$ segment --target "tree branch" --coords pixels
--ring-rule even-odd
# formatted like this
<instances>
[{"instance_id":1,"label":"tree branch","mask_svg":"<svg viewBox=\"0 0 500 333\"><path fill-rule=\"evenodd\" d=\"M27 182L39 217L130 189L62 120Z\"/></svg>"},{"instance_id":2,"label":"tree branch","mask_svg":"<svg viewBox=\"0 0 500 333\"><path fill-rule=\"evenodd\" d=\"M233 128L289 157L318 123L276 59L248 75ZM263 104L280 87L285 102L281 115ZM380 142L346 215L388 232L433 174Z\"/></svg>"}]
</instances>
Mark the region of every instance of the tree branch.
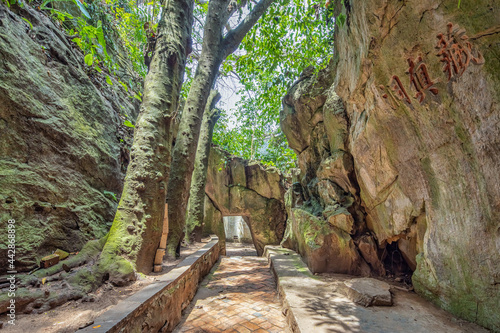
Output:
<instances>
[{"instance_id":1,"label":"tree branch","mask_svg":"<svg viewBox=\"0 0 500 333\"><path fill-rule=\"evenodd\" d=\"M236 11L241 9L242 8L247 5L247 0L235 1L237 0L230 0L227 7L227 11L224 13L223 22L227 22L226 25L227 32L229 32L231 29L228 22L229 20Z\"/></svg>"},{"instance_id":2,"label":"tree branch","mask_svg":"<svg viewBox=\"0 0 500 333\"><path fill-rule=\"evenodd\" d=\"M216 90L211 90L209 97L207 101L207 106L206 111L215 108L215 106L221 98L221 97L220 93Z\"/></svg>"},{"instance_id":3,"label":"tree branch","mask_svg":"<svg viewBox=\"0 0 500 333\"><path fill-rule=\"evenodd\" d=\"M273 2L275 0L261 0L237 27L228 32L226 36L223 41L223 59L235 51L245 36L267 9Z\"/></svg>"},{"instance_id":4,"label":"tree branch","mask_svg":"<svg viewBox=\"0 0 500 333\"><path fill-rule=\"evenodd\" d=\"M199 19L195 16L193 16L196 21L200 24L201 28L204 28L204 24L202 23L200 19Z\"/></svg>"},{"instance_id":5,"label":"tree branch","mask_svg":"<svg viewBox=\"0 0 500 333\"><path fill-rule=\"evenodd\" d=\"M227 0L213 0L209 2L209 6L208 11L206 17L204 29L203 45L211 45L212 47L216 47L216 45L220 45L222 30L224 26L227 21L225 14L225 10L229 1Z\"/></svg>"},{"instance_id":6,"label":"tree branch","mask_svg":"<svg viewBox=\"0 0 500 333\"><path fill-rule=\"evenodd\" d=\"M205 112L210 116L208 117L213 117L215 113L219 112L215 107L215 106L221 98L221 97L220 93L216 90L211 90L207 103L205 110Z\"/></svg>"}]
</instances>

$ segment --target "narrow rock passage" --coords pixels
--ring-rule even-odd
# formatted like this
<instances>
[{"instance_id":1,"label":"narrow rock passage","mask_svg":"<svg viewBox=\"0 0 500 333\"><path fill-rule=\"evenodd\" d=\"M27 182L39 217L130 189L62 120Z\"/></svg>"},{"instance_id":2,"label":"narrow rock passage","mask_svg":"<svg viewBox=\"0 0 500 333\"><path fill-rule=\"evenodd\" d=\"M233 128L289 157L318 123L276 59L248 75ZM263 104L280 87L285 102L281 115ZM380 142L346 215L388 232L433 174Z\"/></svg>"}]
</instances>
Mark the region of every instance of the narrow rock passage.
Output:
<instances>
[{"instance_id":1,"label":"narrow rock passage","mask_svg":"<svg viewBox=\"0 0 500 333\"><path fill-rule=\"evenodd\" d=\"M276 292L275 281L270 271L267 259L254 256L248 256L250 252L243 247L235 248L228 244L227 257L223 257L219 265L214 272L205 278L192 303L186 310L182 320L174 332L264 332L286 332L285 325L285 319L281 312L281 306ZM247 256L234 255L242 254Z\"/></svg>"}]
</instances>

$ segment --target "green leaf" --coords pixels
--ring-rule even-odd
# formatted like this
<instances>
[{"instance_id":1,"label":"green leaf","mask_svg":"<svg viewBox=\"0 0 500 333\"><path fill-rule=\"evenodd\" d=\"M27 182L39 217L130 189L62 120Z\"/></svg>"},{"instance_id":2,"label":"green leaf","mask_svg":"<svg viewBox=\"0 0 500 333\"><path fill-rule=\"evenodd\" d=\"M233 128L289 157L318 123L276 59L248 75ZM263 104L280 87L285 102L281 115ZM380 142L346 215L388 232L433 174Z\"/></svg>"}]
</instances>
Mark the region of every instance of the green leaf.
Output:
<instances>
[{"instance_id":1,"label":"green leaf","mask_svg":"<svg viewBox=\"0 0 500 333\"><path fill-rule=\"evenodd\" d=\"M136 93L133 97L137 99L141 102L142 102L142 101L141 97L137 94Z\"/></svg>"},{"instance_id":2,"label":"green leaf","mask_svg":"<svg viewBox=\"0 0 500 333\"><path fill-rule=\"evenodd\" d=\"M108 56L106 46L102 25L101 21L98 21L98 25L96 30L96 34L98 38L98 41L106 57Z\"/></svg>"},{"instance_id":3,"label":"green leaf","mask_svg":"<svg viewBox=\"0 0 500 333\"><path fill-rule=\"evenodd\" d=\"M44 0L40 6L40 9L45 10L49 10L51 9L45 6L53 0Z\"/></svg>"},{"instance_id":4,"label":"green leaf","mask_svg":"<svg viewBox=\"0 0 500 333\"><path fill-rule=\"evenodd\" d=\"M94 62L93 55L91 53L87 54L84 58L84 61L87 66L92 66L93 62Z\"/></svg>"},{"instance_id":5,"label":"green leaf","mask_svg":"<svg viewBox=\"0 0 500 333\"><path fill-rule=\"evenodd\" d=\"M118 82L123 86L126 91L127 93L128 91L128 86L126 84L119 80Z\"/></svg>"},{"instance_id":6,"label":"green leaf","mask_svg":"<svg viewBox=\"0 0 500 333\"><path fill-rule=\"evenodd\" d=\"M343 27L345 23L346 19L346 15L343 13L342 13L338 15L337 19L339 22L341 27Z\"/></svg>"},{"instance_id":7,"label":"green leaf","mask_svg":"<svg viewBox=\"0 0 500 333\"><path fill-rule=\"evenodd\" d=\"M85 8L84 4L78 0L73 0L75 4L79 7L80 11L89 19L91 19L91 17Z\"/></svg>"},{"instance_id":8,"label":"green leaf","mask_svg":"<svg viewBox=\"0 0 500 333\"><path fill-rule=\"evenodd\" d=\"M104 190L103 193L105 196L112 199L116 202L118 202L116 194L113 192L108 191Z\"/></svg>"},{"instance_id":9,"label":"green leaf","mask_svg":"<svg viewBox=\"0 0 500 333\"><path fill-rule=\"evenodd\" d=\"M102 73L102 69L100 67L96 66L93 67L93 68L100 73Z\"/></svg>"},{"instance_id":10,"label":"green leaf","mask_svg":"<svg viewBox=\"0 0 500 333\"><path fill-rule=\"evenodd\" d=\"M113 84L109 75L106 76L106 81L109 85L113 85Z\"/></svg>"},{"instance_id":11,"label":"green leaf","mask_svg":"<svg viewBox=\"0 0 500 333\"><path fill-rule=\"evenodd\" d=\"M135 128L135 125L130 122L129 120L125 120L123 124L124 125L130 128Z\"/></svg>"},{"instance_id":12,"label":"green leaf","mask_svg":"<svg viewBox=\"0 0 500 333\"><path fill-rule=\"evenodd\" d=\"M21 17L23 20L29 24L31 31L33 28L33 26L30 21L23 17Z\"/></svg>"}]
</instances>

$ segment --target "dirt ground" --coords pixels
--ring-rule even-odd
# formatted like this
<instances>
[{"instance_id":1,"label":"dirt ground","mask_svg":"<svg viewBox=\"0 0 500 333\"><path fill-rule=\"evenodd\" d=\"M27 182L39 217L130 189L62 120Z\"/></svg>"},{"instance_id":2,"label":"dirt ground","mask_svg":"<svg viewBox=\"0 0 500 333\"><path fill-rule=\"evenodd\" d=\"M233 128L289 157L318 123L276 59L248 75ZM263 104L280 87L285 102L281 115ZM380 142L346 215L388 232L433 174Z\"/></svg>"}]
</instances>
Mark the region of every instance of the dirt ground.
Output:
<instances>
[{"instance_id":1,"label":"dirt ground","mask_svg":"<svg viewBox=\"0 0 500 333\"><path fill-rule=\"evenodd\" d=\"M204 246L208 242L208 238L200 243L193 243L181 248L181 257L175 260L165 260L163 264L163 271L160 273L152 273L148 275L139 277L137 281L130 285L125 287L115 287L108 283L106 283L93 293L85 300L70 301L60 306L40 314L16 314L15 326L7 324L8 319L5 314L0 316L0 320L3 324L2 332L22 332L29 333L50 332L65 333L74 332L81 327L88 326L97 317L115 305L121 300L126 298L154 281L160 275L165 274L171 270L185 258Z\"/></svg>"}]
</instances>

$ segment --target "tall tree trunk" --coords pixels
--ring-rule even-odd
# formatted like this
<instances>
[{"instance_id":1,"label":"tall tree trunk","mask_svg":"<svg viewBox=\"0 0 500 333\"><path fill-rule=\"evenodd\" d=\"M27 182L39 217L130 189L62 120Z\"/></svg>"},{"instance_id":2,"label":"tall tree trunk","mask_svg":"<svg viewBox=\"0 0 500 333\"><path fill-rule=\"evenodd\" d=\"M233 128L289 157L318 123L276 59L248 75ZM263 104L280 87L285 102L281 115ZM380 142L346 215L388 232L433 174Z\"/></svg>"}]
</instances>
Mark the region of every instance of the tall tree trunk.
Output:
<instances>
[{"instance_id":1,"label":"tall tree trunk","mask_svg":"<svg viewBox=\"0 0 500 333\"><path fill-rule=\"evenodd\" d=\"M210 0L204 31L204 36L201 55L183 112L172 157L172 165L166 200L169 204L169 237L167 247L168 255L174 256L181 240L185 223L186 209L188 201L195 156L203 112L211 89L220 65L227 56L236 50L244 37L274 0L261 0L237 27L231 30L223 37L223 30L229 18L236 9L236 3L226 0Z\"/></svg>"},{"instance_id":2,"label":"tall tree trunk","mask_svg":"<svg viewBox=\"0 0 500 333\"><path fill-rule=\"evenodd\" d=\"M217 72L221 62L219 51L221 42L219 29L221 14L225 8L222 4L226 1L214 0L209 2L209 8L205 25L202 52L193 81L183 111L175 144L172 155L171 173L167 189L167 201L169 205L169 233L167 247L168 254L172 257L176 255L182 236L191 180L194 164L194 157L197 145L203 110L205 106Z\"/></svg>"},{"instance_id":3,"label":"tall tree trunk","mask_svg":"<svg viewBox=\"0 0 500 333\"><path fill-rule=\"evenodd\" d=\"M200 131L200 136L198 142L195 160L194 170L192 176L189 200L187 208L186 227L186 236L187 238L196 226L201 226L204 214L205 190L207 172L209 156L213 135L214 127L220 116L220 112L215 108L215 104L220 100L221 96L217 91L213 90L210 95L204 113Z\"/></svg>"},{"instance_id":4,"label":"tall tree trunk","mask_svg":"<svg viewBox=\"0 0 500 333\"><path fill-rule=\"evenodd\" d=\"M98 265L98 271L103 274L108 273L111 281L120 284L134 279L136 270L146 273L151 272L155 253L161 237L166 195L165 191L168 178L171 140L169 133L173 115L176 111L183 78L187 54L191 51L191 29L193 21L193 0L167 0L165 4L162 17L158 26L158 36L149 72L146 78L142 104L134 133L134 141L130 153L131 160L127 170L123 191L108 239L103 249Z\"/></svg>"}]
</instances>

